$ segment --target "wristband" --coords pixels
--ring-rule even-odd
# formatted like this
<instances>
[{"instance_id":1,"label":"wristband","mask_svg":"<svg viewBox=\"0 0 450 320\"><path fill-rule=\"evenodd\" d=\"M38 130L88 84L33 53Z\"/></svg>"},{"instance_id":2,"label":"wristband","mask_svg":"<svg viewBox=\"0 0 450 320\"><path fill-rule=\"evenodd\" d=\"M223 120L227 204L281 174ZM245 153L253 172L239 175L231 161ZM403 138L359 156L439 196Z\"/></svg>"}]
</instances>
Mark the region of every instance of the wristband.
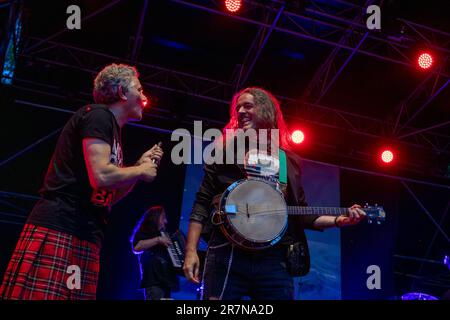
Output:
<instances>
[{"instance_id":1,"label":"wristband","mask_svg":"<svg viewBox=\"0 0 450 320\"><path fill-rule=\"evenodd\" d=\"M341 226L339 226L337 221L339 217L340 216L336 216L334 222L335 226L339 228Z\"/></svg>"}]
</instances>

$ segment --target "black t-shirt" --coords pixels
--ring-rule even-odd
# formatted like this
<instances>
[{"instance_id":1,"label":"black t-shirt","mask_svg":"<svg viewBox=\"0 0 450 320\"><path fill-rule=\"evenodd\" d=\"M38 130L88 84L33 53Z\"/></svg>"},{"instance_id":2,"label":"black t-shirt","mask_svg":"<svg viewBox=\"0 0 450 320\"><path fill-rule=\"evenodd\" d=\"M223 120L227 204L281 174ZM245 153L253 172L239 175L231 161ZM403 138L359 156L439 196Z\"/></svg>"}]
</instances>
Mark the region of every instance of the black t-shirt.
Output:
<instances>
[{"instance_id":1,"label":"black t-shirt","mask_svg":"<svg viewBox=\"0 0 450 320\"><path fill-rule=\"evenodd\" d=\"M40 191L42 197L32 210L27 222L36 225L75 235L81 239L93 242L101 241L106 218L111 206L114 190L93 190L90 184L84 158L82 140L86 138L97 138L103 140L111 146L111 153L110 162L119 167L123 166L120 128L113 113L104 105L87 105L78 110L71 118L65 126L58 140L56 148L49 165L43 185Z\"/></svg>"},{"instance_id":2,"label":"black t-shirt","mask_svg":"<svg viewBox=\"0 0 450 320\"><path fill-rule=\"evenodd\" d=\"M169 254L166 247L162 245L157 245L144 251L139 255L139 259L141 266L142 275L141 284L141 288L147 288L151 286L158 286L168 288L176 291L179 287L179 282L176 271L172 264ZM139 241L161 236L160 232L138 232L134 235L133 242L133 249Z\"/></svg>"}]
</instances>

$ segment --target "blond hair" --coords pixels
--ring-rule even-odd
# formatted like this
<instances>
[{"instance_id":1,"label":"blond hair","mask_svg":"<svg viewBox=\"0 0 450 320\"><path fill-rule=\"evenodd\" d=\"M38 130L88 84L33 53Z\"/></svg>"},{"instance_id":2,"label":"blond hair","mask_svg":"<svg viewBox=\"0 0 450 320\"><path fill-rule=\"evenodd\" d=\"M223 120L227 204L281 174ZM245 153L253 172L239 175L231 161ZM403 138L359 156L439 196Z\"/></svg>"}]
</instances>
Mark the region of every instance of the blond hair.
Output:
<instances>
[{"instance_id":1,"label":"blond hair","mask_svg":"<svg viewBox=\"0 0 450 320\"><path fill-rule=\"evenodd\" d=\"M123 64L117 64L113 63L103 68L97 75L94 81L93 95L95 103L104 104L110 104L119 101L118 88L122 87L124 93L128 92L131 82L134 77L140 77L135 67Z\"/></svg>"}]
</instances>

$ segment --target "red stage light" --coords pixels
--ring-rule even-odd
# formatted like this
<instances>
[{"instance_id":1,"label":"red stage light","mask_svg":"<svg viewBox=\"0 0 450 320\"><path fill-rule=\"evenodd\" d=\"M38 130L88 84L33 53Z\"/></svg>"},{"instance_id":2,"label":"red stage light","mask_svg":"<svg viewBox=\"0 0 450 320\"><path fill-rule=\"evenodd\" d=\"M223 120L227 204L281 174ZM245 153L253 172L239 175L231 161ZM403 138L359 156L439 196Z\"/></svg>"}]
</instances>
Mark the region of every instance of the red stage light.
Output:
<instances>
[{"instance_id":1,"label":"red stage light","mask_svg":"<svg viewBox=\"0 0 450 320\"><path fill-rule=\"evenodd\" d=\"M433 62L433 58L431 54L427 53L423 53L421 54L420 54L417 61L420 68L424 69L428 69L432 66Z\"/></svg>"},{"instance_id":2,"label":"red stage light","mask_svg":"<svg viewBox=\"0 0 450 320\"><path fill-rule=\"evenodd\" d=\"M225 6L227 10L233 13L237 12L240 9L241 5L241 0L225 0Z\"/></svg>"},{"instance_id":3,"label":"red stage light","mask_svg":"<svg viewBox=\"0 0 450 320\"><path fill-rule=\"evenodd\" d=\"M394 155L392 151L388 150L384 150L381 155L381 160L385 163L389 163L393 161L394 157Z\"/></svg>"},{"instance_id":4,"label":"red stage light","mask_svg":"<svg viewBox=\"0 0 450 320\"><path fill-rule=\"evenodd\" d=\"M142 100L142 104L143 108L145 108L149 107L150 103L150 98L145 96L145 99Z\"/></svg>"},{"instance_id":5,"label":"red stage light","mask_svg":"<svg viewBox=\"0 0 450 320\"><path fill-rule=\"evenodd\" d=\"M291 133L291 137L292 141L296 144L299 144L303 142L305 137L303 132L300 130L296 130Z\"/></svg>"}]
</instances>

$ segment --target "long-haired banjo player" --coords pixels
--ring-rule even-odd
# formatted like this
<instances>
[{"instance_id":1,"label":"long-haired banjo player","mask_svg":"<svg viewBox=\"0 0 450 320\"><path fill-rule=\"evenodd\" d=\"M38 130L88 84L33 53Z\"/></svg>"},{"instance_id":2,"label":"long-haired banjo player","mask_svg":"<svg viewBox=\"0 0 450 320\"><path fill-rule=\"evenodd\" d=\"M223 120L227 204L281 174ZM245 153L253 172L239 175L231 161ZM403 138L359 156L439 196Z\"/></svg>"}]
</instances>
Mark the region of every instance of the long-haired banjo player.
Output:
<instances>
[{"instance_id":1,"label":"long-haired banjo player","mask_svg":"<svg viewBox=\"0 0 450 320\"><path fill-rule=\"evenodd\" d=\"M256 144L245 144L245 161L239 162L239 152L233 153L235 162L231 164L214 163L205 165L203 181L197 193L190 219L183 270L187 278L191 281L203 284L203 299L214 299L235 300L247 296L256 300L268 299L283 300L290 300L294 299L293 275L305 275L309 268L309 254L304 229L322 230L326 228L347 226L356 224L366 217L370 220L381 221L385 216L381 208L363 208L357 204L349 208L312 208L307 206L301 181L300 158L289 149L289 137L279 104L274 96L261 88L251 87L242 90L235 95L230 106L230 120L225 128L227 133L219 143L223 150L224 157L236 149L237 134L229 136L229 132L247 133L252 130L256 132ZM204 266L200 266L197 247L201 234L208 238L208 247ZM272 141L261 150L261 132ZM276 136L277 143L275 148L272 143Z\"/></svg>"}]
</instances>

